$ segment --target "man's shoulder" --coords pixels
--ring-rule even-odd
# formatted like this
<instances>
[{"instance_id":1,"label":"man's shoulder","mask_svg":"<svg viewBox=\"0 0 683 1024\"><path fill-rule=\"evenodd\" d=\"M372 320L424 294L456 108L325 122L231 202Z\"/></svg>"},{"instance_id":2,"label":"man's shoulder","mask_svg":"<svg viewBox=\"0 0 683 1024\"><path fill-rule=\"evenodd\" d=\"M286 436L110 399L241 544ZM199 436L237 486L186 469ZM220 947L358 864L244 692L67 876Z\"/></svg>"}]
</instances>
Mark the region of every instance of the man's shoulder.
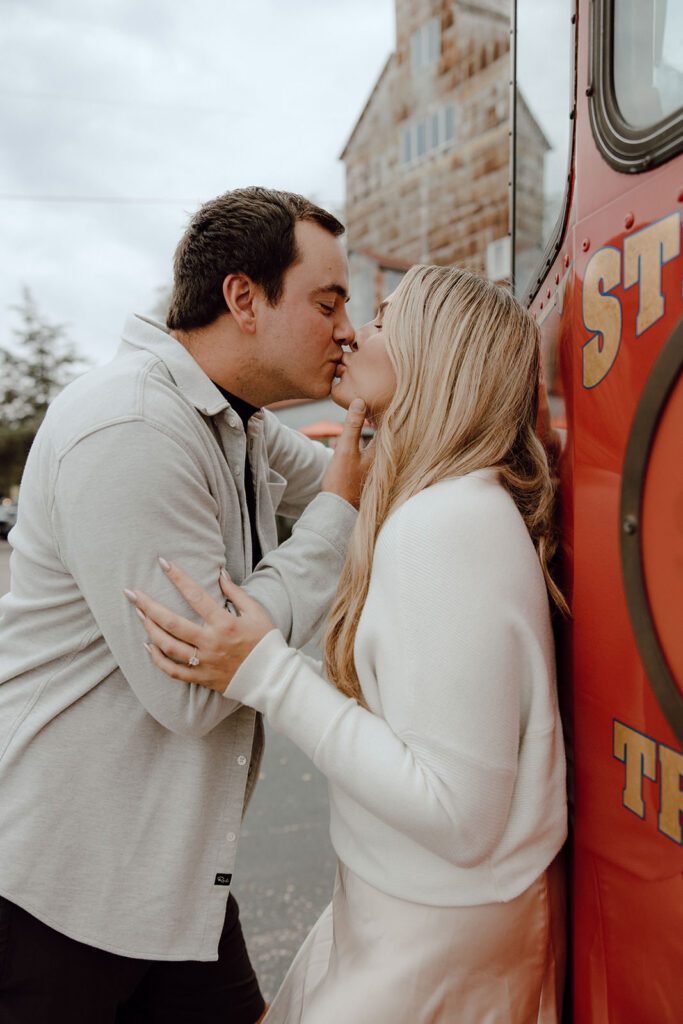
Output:
<instances>
[{"instance_id":1,"label":"man's shoulder","mask_svg":"<svg viewBox=\"0 0 683 1024\"><path fill-rule=\"evenodd\" d=\"M69 384L51 404L45 419L44 429L51 435L56 451L65 450L81 438L106 427L136 421L162 425L167 429L187 429L186 418L191 410L173 380L172 376L159 356L143 349L130 349L119 352L111 362L92 369Z\"/></svg>"}]
</instances>

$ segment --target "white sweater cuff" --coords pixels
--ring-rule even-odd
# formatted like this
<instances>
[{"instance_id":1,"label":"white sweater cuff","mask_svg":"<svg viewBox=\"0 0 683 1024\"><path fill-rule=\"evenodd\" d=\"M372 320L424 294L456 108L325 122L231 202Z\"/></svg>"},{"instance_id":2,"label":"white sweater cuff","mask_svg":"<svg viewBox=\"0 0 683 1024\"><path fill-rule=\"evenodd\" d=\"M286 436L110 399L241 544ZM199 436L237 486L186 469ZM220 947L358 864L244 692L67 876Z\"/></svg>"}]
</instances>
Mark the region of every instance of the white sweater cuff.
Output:
<instances>
[{"instance_id":1,"label":"white sweater cuff","mask_svg":"<svg viewBox=\"0 0 683 1024\"><path fill-rule=\"evenodd\" d=\"M353 700L343 694L313 669L305 658L292 648L288 647L281 633L274 629L263 638L241 665L223 695L237 700L265 714L271 724L276 730L284 733L313 759L318 744L334 720Z\"/></svg>"}]
</instances>

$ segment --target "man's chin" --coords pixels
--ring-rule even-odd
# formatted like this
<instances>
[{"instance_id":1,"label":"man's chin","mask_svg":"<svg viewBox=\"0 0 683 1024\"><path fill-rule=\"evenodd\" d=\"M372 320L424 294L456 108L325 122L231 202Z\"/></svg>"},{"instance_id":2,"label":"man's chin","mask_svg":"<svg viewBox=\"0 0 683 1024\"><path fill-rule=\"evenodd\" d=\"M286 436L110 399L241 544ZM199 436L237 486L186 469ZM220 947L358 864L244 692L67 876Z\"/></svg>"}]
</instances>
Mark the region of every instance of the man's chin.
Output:
<instances>
[{"instance_id":1,"label":"man's chin","mask_svg":"<svg viewBox=\"0 0 683 1024\"><path fill-rule=\"evenodd\" d=\"M299 392L299 397L314 401L318 401L326 399L330 397L330 391L332 384L332 380L324 380L314 384L310 384L306 389Z\"/></svg>"}]
</instances>

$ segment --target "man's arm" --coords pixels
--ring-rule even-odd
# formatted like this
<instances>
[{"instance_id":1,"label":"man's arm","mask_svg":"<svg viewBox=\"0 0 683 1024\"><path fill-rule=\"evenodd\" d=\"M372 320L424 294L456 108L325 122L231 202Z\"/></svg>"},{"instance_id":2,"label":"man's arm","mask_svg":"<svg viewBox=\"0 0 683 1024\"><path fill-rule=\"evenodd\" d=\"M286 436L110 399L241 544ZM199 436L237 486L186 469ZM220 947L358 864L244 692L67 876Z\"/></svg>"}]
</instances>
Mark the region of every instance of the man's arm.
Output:
<instances>
[{"instance_id":1,"label":"man's arm","mask_svg":"<svg viewBox=\"0 0 683 1024\"><path fill-rule=\"evenodd\" d=\"M200 464L179 437L159 427L137 421L112 424L83 439L62 457L57 477L52 516L57 545L66 570L73 575L116 662L143 706L165 727L180 734L201 737L239 706L193 684L172 688L148 658L141 645L134 610L122 593L124 588L145 590L179 614L193 615L159 567L158 555L174 560L217 600L222 600L217 575L222 564L238 580L243 572L241 522L234 524L240 539L226 552L215 502ZM250 578L249 588L293 644L309 636L320 622L334 594L356 511L337 494L321 494L288 544L270 554L262 570Z\"/></svg>"},{"instance_id":2,"label":"man's arm","mask_svg":"<svg viewBox=\"0 0 683 1024\"><path fill-rule=\"evenodd\" d=\"M115 661L143 706L162 726L182 735L201 736L213 728L238 706L234 701L225 709L195 686L169 688L140 645L135 611L123 594L123 588L143 588L185 615L189 610L158 566L157 556L171 557L187 568L219 600L218 571L227 559L218 519L218 509L198 461L177 437L145 422L128 421L107 426L77 442L61 459L56 481L52 517L55 539L65 569L73 576ZM234 524L241 538L241 523Z\"/></svg>"},{"instance_id":3,"label":"man's arm","mask_svg":"<svg viewBox=\"0 0 683 1024\"><path fill-rule=\"evenodd\" d=\"M266 609L273 623L283 634L291 646L299 648L307 643L322 624L332 604L345 558L347 545L356 517L356 510L337 494L319 493L295 525L289 539L266 555L241 586Z\"/></svg>"},{"instance_id":4,"label":"man's arm","mask_svg":"<svg viewBox=\"0 0 683 1024\"><path fill-rule=\"evenodd\" d=\"M319 442L311 440L300 432L285 425L270 411L264 409L264 433L269 467L285 479L287 485L278 508L279 514L297 519L319 492L325 471L332 455L332 451Z\"/></svg>"},{"instance_id":5,"label":"man's arm","mask_svg":"<svg viewBox=\"0 0 683 1024\"><path fill-rule=\"evenodd\" d=\"M292 647L300 647L307 642L324 621L335 595L364 481L374 453L372 448L360 449L361 432L365 419L365 404L357 398L351 405L332 459L327 464L320 486L323 490L313 500L294 527L291 538L263 558L254 573L243 584L244 589L265 607L271 619Z\"/></svg>"}]
</instances>

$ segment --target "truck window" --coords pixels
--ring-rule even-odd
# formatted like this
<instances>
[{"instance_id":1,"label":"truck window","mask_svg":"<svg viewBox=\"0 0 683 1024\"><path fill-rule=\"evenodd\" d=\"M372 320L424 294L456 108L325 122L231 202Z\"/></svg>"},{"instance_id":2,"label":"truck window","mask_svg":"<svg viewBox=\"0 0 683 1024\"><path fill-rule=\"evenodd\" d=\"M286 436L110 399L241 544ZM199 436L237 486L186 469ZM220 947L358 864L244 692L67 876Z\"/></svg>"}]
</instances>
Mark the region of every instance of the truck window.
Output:
<instances>
[{"instance_id":1,"label":"truck window","mask_svg":"<svg viewBox=\"0 0 683 1024\"><path fill-rule=\"evenodd\" d=\"M679 0L614 0L614 84L616 103L625 122L636 129L648 128L665 119L683 105L683 3Z\"/></svg>"},{"instance_id":2,"label":"truck window","mask_svg":"<svg viewBox=\"0 0 683 1024\"><path fill-rule=\"evenodd\" d=\"M532 297L536 282L542 277L553 239L563 214L567 189L572 134L574 41L573 0L563 0L541 5L533 0L516 0L516 67L514 143L514 227L514 292L519 297Z\"/></svg>"}]
</instances>

